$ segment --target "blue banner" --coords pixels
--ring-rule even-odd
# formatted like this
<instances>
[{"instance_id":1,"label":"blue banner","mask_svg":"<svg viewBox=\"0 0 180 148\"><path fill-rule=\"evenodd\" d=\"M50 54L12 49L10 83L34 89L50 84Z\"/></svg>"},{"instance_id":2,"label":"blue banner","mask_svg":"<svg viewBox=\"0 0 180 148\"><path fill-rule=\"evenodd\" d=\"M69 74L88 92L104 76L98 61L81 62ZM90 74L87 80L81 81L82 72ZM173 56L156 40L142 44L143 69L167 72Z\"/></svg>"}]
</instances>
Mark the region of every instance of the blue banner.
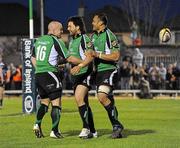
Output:
<instances>
[{"instance_id":1,"label":"blue banner","mask_svg":"<svg viewBox=\"0 0 180 148\"><path fill-rule=\"evenodd\" d=\"M31 39L23 39L21 40L22 44L22 53L23 69L22 67L23 79L22 85L23 93L23 113L27 113L28 114L32 113L36 111L36 101L37 93L35 85L35 83L34 68L32 64L31 59L33 44L33 40Z\"/></svg>"}]
</instances>

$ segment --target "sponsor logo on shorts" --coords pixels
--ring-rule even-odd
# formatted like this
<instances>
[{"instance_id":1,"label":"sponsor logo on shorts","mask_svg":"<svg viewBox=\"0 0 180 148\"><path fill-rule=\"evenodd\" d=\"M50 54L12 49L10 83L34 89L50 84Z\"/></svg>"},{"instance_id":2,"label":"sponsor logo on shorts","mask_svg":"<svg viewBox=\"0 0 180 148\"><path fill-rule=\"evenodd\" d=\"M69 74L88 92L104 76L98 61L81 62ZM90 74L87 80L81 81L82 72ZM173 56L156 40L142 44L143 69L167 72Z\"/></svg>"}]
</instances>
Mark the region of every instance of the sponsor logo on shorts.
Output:
<instances>
[{"instance_id":1,"label":"sponsor logo on shorts","mask_svg":"<svg viewBox=\"0 0 180 148\"><path fill-rule=\"evenodd\" d=\"M102 82L107 83L109 83L109 81L110 80L106 79Z\"/></svg>"},{"instance_id":2,"label":"sponsor logo on shorts","mask_svg":"<svg viewBox=\"0 0 180 148\"><path fill-rule=\"evenodd\" d=\"M48 89L52 89L55 85L56 84L50 84L46 86Z\"/></svg>"}]
</instances>

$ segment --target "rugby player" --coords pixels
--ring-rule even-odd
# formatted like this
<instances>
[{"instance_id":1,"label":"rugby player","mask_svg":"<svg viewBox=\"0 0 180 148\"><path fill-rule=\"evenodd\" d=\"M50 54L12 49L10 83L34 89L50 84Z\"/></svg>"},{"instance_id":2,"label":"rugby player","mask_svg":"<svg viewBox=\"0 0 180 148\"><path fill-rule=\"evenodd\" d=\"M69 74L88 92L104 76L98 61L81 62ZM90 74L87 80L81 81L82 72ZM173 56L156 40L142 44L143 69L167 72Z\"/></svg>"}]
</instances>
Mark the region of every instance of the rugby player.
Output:
<instances>
[{"instance_id":1,"label":"rugby player","mask_svg":"<svg viewBox=\"0 0 180 148\"><path fill-rule=\"evenodd\" d=\"M118 120L118 112L115 103L113 95L113 86L116 81L117 83L117 66L116 62L119 60L120 54L120 49L117 38L116 37L107 26L108 20L106 15L102 13L100 13L94 15L92 23L94 33L92 36L92 42L94 46L94 51L93 55L95 58L95 64L96 74L95 78L97 89L97 95L98 99L105 109L106 110L113 128L112 134L112 138L122 138L122 134L121 134L124 127L123 126Z\"/></svg>"},{"instance_id":2,"label":"rugby player","mask_svg":"<svg viewBox=\"0 0 180 148\"><path fill-rule=\"evenodd\" d=\"M90 89L90 75L92 71L92 62L94 58L91 56L92 52L92 44L89 37L85 34L85 26L82 18L74 16L75 17L70 17L68 20L68 28L67 28L72 38L69 44L69 54L74 57L77 58L82 61L77 65L79 66L72 65L72 67L75 67L71 69L73 84L75 98L79 111L79 113L83 123L83 127L82 130L79 135L80 138L88 138L97 137L97 133L94 127L94 124L92 112L89 104L88 97L88 92Z\"/></svg>"},{"instance_id":3,"label":"rugby player","mask_svg":"<svg viewBox=\"0 0 180 148\"><path fill-rule=\"evenodd\" d=\"M56 66L62 63L59 63L59 57L61 60L63 59L67 60L68 56L67 49L65 46L64 42L60 39L63 32L63 28L61 23L57 21L53 21L49 23L48 28L48 34L40 37L36 40L34 47L33 54L31 59L33 64L35 68L35 80L39 95L40 95L40 106L37 111L36 120L33 129L36 136L38 138L44 137L41 128L42 119L47 112L48 110L49 103L51 103L52 107L51 113L52 125L52 130L50 134L50 137L55 138L61 138L63 137L58 128L59 123L61 114L61 102L62 86L62 82L61 77L58 72L58 66Z\"/></svg>"}]
</instances>

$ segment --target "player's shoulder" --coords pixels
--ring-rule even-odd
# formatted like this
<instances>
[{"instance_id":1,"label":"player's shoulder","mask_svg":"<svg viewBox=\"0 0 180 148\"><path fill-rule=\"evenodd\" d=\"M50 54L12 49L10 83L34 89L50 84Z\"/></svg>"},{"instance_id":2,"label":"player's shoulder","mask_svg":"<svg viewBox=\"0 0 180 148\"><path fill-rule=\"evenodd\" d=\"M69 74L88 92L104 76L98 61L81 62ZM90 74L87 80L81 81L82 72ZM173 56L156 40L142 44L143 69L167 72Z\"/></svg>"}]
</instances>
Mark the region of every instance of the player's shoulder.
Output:
<instances>
[{"instance_id":1,"label":"player's shoulder","mask_svg":"<svg viewBox=\"0 0 180 148\"><path fill-rule=\"evenodd\" d=\"M40 36L40 37L36 39L35 43L38 43L41 42L39 43L44 42L52 42L53 40L53 38L49 35L42 35L44 36Z\"/></svg>"},{"instance_id":2,"label":"player's shoulder","mask_svg":"<svg viewBox=\"0 0 180 148\"><path fill-rule=\"evenodd\" d=\"M109 28L105 31L110 35L111 38L115 38L116 40L116 36Z\"/></svg>"},{"instance_id":3,"label":"player's shoulder","mask_svg":"<svg viewBox=\"0 0 180 148\"><path fill-rule=\"evenodd\" d=\"M41 36L37 39L51 39L53 37L50 35L44 35L42 36Z\"/></svg>"},{"instance_id":4,"label":"player's shoulder","mask_svg":"<svg viewBox=\"0 0 180 148\"><path fill-rule=\"evenodd\" d=\"M54 45L55 44L59 44L65 46L65 45L64 41L60 38L58 38L55 36L51 36L53 40Z\"/></svg>"}]
</instances>

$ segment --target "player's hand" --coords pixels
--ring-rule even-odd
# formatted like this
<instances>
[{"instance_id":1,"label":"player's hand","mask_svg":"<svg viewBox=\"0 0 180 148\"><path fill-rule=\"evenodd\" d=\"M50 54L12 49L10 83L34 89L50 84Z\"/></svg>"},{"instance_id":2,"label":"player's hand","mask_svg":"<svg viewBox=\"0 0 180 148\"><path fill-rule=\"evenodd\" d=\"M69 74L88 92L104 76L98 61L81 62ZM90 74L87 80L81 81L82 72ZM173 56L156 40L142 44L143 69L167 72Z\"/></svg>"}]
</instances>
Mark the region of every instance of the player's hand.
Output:
<instances>
[{"instance_id":1,"label":"player's hand","mask_svg":"<svg viewBox=\"0 0 180 148\"><path fill-rule=\"evenodd\" d=\"M81 67L80 66L77 66L73 67L70 71L71 74L74 75L80 72Z\"/></svg>"},{"instance_id":2,"label":"player's hand","mask_svg":"<svg viewBox=\"0 0 180 148\"><path fill-rule=\"evenodd\" d=\"M92 52L92 56L96 58L99 57L99 53L94 51Z\"/></svg>"}]
</instances>

